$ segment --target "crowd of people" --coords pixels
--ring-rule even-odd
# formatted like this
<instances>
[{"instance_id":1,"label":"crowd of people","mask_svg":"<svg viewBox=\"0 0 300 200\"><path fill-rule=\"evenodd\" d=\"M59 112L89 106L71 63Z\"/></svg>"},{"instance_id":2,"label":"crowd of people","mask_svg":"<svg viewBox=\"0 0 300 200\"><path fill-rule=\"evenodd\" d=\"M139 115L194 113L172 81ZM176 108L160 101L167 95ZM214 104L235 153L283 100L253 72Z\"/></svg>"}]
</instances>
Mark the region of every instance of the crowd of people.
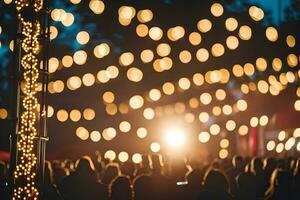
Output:
<instances>
[{"instance_id":1,"label":"crowd of people","mask_svg":"<svg viewBox=\"0 0 300 200\"><path fill-rule=\"evenodd\" d=\"M244 158L240 156L235 156L230 160L216 160L210 163L197 165L179 156L172 159L166 159L161 154L144 155L141 163L139 165L129 161L122 163L117 163L106 159L102 159L99 153L95 159L85 156L75 161L69 160L46 162L45 169L45 177L43 190L41 194L41 199L46 200L261 200L295 200L300 198L300 159L287 158L285 159L263 158ZM7 169L5 163L0 162L0 199L4 199L4 197L7 193L6 182Z\"/></svg>"}]
</instances>

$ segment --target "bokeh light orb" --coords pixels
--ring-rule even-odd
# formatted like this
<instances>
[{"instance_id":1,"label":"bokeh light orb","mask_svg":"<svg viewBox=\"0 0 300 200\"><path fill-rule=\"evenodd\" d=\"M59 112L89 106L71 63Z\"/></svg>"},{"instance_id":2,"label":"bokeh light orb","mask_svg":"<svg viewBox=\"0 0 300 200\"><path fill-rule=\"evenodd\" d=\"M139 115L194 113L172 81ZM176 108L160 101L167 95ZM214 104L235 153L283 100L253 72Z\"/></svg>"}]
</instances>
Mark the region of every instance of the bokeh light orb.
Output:
<instances>
[{"instance_id":1,"label":"bokeh light orb","mask_svg":"<svg viewBox=\"0 0 300 200\"><path fill-rule=\"evenodd\" d=\"M137 109L141 108L144 104L144 100L142 96L138 95L135 95L131 97L129 101L129 104L132 109Z\"/></svg>"},{"instance_id":2,"label":"bokeh light orb","mask_svg":"<svg viewBox=\"0 0 300 200\"><path fill-rule=\"evenodd\" d=\"M278 31L273 27L269 27L267 28L265 33L268 40L272 42L276 42L278 39Z\"/></svg>"},{"instance_id":3,"label":"bokeh light orb","mask_svg":"<svg viewBox=\"0 0 300 200\"><path fill-rule=\"evenodd\" d=\"M148 133L147 129L143 127L139 127L141 128L138 128L136 133L138 137L142 139L146 137Z\"/></svg>"},{"instance_id":4,"label":"bokeh light orb","mask_svg":"<svg viewBox=\"0 0 300 200\"><path fill-rule=\"evenodd\" d=\"M91 0L89 3L89 7L92 11L93 13L98 15L103 13L105 9L105 5L103 1L99 0Z\"/></svg>"},{"instance_id":5,"label":"bokeh light orb","mask_svg":"<svg viewBox=\"0 0 300 200\"><path fill-rule=\"evenodd\" d=\"M138 11L137 16L138 20L142 23L146 23L151 21L153 18L153 13L152 11L148 9L146 9Z\"/></svg>"},{"instance_id":6,"label":"bokeh light orb","mask_svg":"<svg viewBox=\"0 0 300 200\"><path fill-rule=\"evenodd\" d=\"M102 43L100 44L95 47L93 52L96 57L98 58L102 58L106 56L110 53L110 48L108 44L106 43Z\"/></svg>"},{"instance_id":7,"label":"bokeh light orb","mask_svg":"<svg viewBox=\"0 0 300 200\"><path fill-rule=\"evenodd\" d=\"M152 152L156 153L160 151L160 147L161 148L159 143L157 142L153 142L152 144L151 142L150 148Z\"/></svg>"},{"instance_id":8,"label":"bokeh light orb","mask_svg":"<svg viewBox=\"0 0 300 200\"><path fill-rule=\"evenodd\" d=\"M82 45L84 45L88 43L90 39L90 36L88 32L84 31L80 31L77 35L76 38L77 42Z\"/></svg>"},{"instance_id":9,"label":"bokeh light orb","mask_svg":"<svg viewBox=\"0 0 300 200\"><path fill-rule=\"evenodd\" d=\"M256 21L261 21L264 17L264 11L260 8L256 6L251 6L249 9L249 14L252 19Z\"/></svg>"},{"instance_id":10,"label":"bokeh light orb","mask_svg":"<svg viewBox=\"0 0 300 200\"><path fill-rule=\"evenodd\" d=\"M234 18L230 17L232 18L227 18L225 22L225 26L228 31L235 31L237 29L238 25L238 21Z\"/></svg>"},{"instance_id":11,"label":"bokeh light orb","mask_svg":"<svg viewBox=\"0 0 300 200\"><path fill-rule=\"evenodd\" d=\"M86 108L85 110L84 108L83 115L84 119L89 121L94 119L96 115L95 111L94 110L90 108Z\"/></svg>"},{"instance_id":12,"label":"bokeh light orb","mask_svg":"<svg viewBox=\"0 0 300 200\"><path fill-rule=\"evenodd\" d=\"M128 153L123 151L124 152L120 152L118 155L118 157L119 161L124 162L126 162L127 161L129 157Z\"/></svg>"},{"instance_id":13,"label":"bokeh light orb","mask_svg":"<svg viewBox=\"0 0 300 200\"><path fill-rule=\"evenodd\" d=\"M133 163L138 164L142 162L142 155L138 153L136 153L132 155L132 159Z\"/></svg>"},{"instance_id":14,"label":"bokeh light orb","mask_svg":"<svg viewBox=\"0 0 300 200\"><path fill-rule=\"evenodd\" d=\"M87 53L83 50L78 50L80 51L76 51L73 56L73 58L74 62L78 65L84 65L86 63L87 59Z\"/></svg>"},{"instance_id":15,"label":"bokeh light orb","mask_svg":"<svg viewBox=\"0 0 300 200\"><path fill-rule=\"evenodd\" d=\"M116 159L116 154L113 150L109 150L105 152L104 157L106 159L108 159L112 161Z\"/></svg>"},{"instance_id":16,"label":"bokeh light orb","mask_svg":"<svg viewBox=\"0 0 300 200\"><path fill-rule=\"evenodd\" d=\"M203 33L206 33L210 31L212 27L212 24L210 20L206 19L201 19L203 20L198 21L197 26L198 30Z\"/></svg>"},{"instance_id":17,"label":"bokeh light orb","mask_svg":"<svg viewBox=\"0 0 300 200\"><path fill-rule=\"evenodd\" d=\"M146 37L148 35L149 31L149 29L147 25L143 24L139 24L136 28L136 34L140 37Z\"/></svg>"},{"instance_id":18,"label":"bokeh light orb","mask_svg":"<svg viewBox=\"0 0 300 200\"><path fill-rule=\"evenodd\" d=\"M119 58L119 64L122 66L128 66L133 63L134 59L134 55L130 52L125 52L124 54L123 52Z\"/></svg>"},{"instance_id":19,"label":"bokeh light orb","mask_svg":"<svg viewBox=\"0 0 300 200\"><path fill-rule=\"evenodd\" d=\"M100 132L96 131L92 131L90 134L90 137L93 142L99 142L101 138L101 136Z\"/></svg>"},{"instance_id":20,"label":"bokeh light orb","mask_svg":"<svg viewBox=\"0 0 300 200\"><path fill-rule=\"evenodd\" d=\"M130 131L131 129L131 124L127 121L123 121L119 124L119 128L121 132L126 133Z\"/></svg>"},{"instance_id":21,"label":"bokeh light orb","mask_svg":"<svg viewBox=\"0 0 300 200\"><path fill-rule=\"evenodd\" d=\"M207 143L210 139L210 134L207 132L200 132L198 136L198 140L202 143Z\"/></svg>"},{"instance_id":22,"label":"bokeh light orb","mask_svg":"<svg viewBox=\"0 0 300 200\"><path fill-rule=\"evenodd\" d=\"M201 48L196 52L196 56L198 60L198 61L202 62L206 62L207 61L209 57L209 53L207 49L203 48Z\"/></svg>"},{"instance_id":23,"label":"bokeh light orb","mask_svg":"<svg viewBox=\"0 0 300 200\"><path fill-rule=\"evenodd\" d=\"M196 46L200 44L202 40L202 38L200 34L201 33L195 32L191 32L193 33L190 33L189 37L189 41L192 45Z\"/></svg>"},{"instance_id":24,"label":"bokeh light orb","mask_svg":"<svg viewBox=\"0 0 300 200\"><path fill-rule=\"evenodd\" d=\"M142 80L143 76L143 72L139 69L135 67L133 67L127 70L127 77L130 81L135 82L140 82Z\"/></svg>"},{"instance_id":25,"label":"bokeh light orb","mask_svg":"<svg viewBox=\"0 0 300 200\"><path fill-rule=\"evenodd\" d=\"M250 27L246 25L244 25L240 27L239 32L239 37L243 40L250 40L252 36L252 31Z\"/></svg>"},{"instance_id":26,"label":"bokeh light orb","mask_svg":"<svg viewBox=\"0 0 300 200\"><path fill-rule=\"evenodd\" d=\"M151 28L150 28L149 32L149 36L152 40L157 41L161 39L163 35L163 32L161 28L157 27L153 27Z\"/></svg>"},{"instance_id":27,"label":"bokeh light orb","mask_svg":"<svg viewBox=\"0 0 300 200\"><path fill-rule=\"evenodd\" d=\"M223 6L219 3L214 3L211 7L210 12L211 10L212 15L216 17L219 17L223 14L224 10Z\"/></svg>"}]
</instances>

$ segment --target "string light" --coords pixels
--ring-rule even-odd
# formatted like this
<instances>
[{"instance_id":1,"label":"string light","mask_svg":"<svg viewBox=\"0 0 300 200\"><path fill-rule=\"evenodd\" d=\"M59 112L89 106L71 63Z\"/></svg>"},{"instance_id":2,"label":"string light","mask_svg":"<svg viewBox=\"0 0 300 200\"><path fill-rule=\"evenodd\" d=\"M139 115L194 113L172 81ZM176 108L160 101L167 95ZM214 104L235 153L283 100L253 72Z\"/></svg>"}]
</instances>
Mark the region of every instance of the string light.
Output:
<instances>
[{"instance_id":1,"label":"string light","mask_svg":"<svg viewBox=\"0 0 300 200\"><path fill-rule=\"evenodd\" d=\"M19 156L14 174L17 184L13 191L13 199L20 199L21 197L24 199L38 199L39 193L36 187L35 180L36 174L34 171L37 161L37 157L34 153L34 139L37 135L37 131L35 125L37 118L35 111L38 103L36 95L37 91L37 81L39 76L38 65L39 61L38 56L40 49L39 37L41 37L41 25L39 21L26 21L23 16L22 11L26 8L30 6L31 1L15 0L18 19L22 26L22 34L25 38L22 41L21 46L24 52L21 59L21 64L24 71L23 73L25 85L24 92L23 90L25 96L22 101L22 105L24 109L23 113L21 115L20 127L18 131L20 138L17 142L17 149ZM36 0L33 2L34 12L38 13L43 8L43 0ZM20 183L16 180L22 180Z\"/></svg>"}]
</instances>

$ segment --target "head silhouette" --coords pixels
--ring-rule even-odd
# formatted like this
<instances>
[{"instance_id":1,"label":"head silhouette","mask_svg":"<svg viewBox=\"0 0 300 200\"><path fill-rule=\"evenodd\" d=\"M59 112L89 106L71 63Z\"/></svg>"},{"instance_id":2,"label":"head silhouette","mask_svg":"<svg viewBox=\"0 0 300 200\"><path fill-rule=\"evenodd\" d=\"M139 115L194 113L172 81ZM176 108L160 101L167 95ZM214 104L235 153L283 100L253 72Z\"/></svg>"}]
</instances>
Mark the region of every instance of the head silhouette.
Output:
<instances>
[{"instance_id":1,"label":"head silhouette","mask_svg":"<svg viewBox=\"0 0 300 200\"><path fill-rule=\"evenodd\" d=\"M110 184L113 179L120 175L120 171L119 166L117 163L110 163L106 165L106 166L102 180L102 182L106 184Z\"/></svg>"},{"instance_id":2,"label":"head silhouette","mask_svg":"<svg viewBox=\"0 0 300 200\"><path fill-rule=\"evenodd\" d=\"M46 184L52 184L53 182L53 171L52 167L51 162L47 161L45 163L44 182Z\"/></svg>"},{"instance_id":3,"label":"head silhouette","mask_svg":"<svg viewBox=\"0 0 300 200\"><path fill-rule=\"evenodd\" d=\"M113 180L109 186L109 195L111 199L112 200L131 200L132 198L132 191L129 177L127 176L118 176Z\"/></svg>"},{"instance_id":4,"label":"head silhouette","mask_svg":"<svg viewBox=\"0 0 300 200\"><path fill-rule=\"evenodd\" d=\"M254 175L250 172L242 172L237 178L238 191L239 195L244 196L248 196L252 197L256 195L255 179Z\"/></svg>"},{"instance_id":5,"label":"head silhouette","mask_svg":"<svg viewBox=\"0 0 300 200\"><path fill-rule=\"evenodd\" d=\"M229 190L229 184L226 177L221 171L214 169L211 170L210 169L206 175L205 174L204 181L204 186L207 191L214 192L223 192L221 193L228 192Z\"/></svg>"},{"instance_id":6,"label":"head silhouette","mask_svg":"<svg viewBox=\"0 0 300 200\"><path fill-rule=\"evenodd\" d=\"M240 170L241 172L244 168L244 164L243 159L241 156L235 155L232 159L232 164L234 168Z\"/></svg>"},{"instance_id":7,"label":"head silhouette","mask_svg":"<svg viewBox=\"0 0 300 200\"><path fill-rule=\"evenodd\" d=\"M293 177L291 173L287 171L280 169L275 169L271 177L271 184L267 192L270 194L272 194L276 193L280 195L283 194L288 194L292 191L291 190L293 183Z\"/></svg>"},{"instance_id":8,"label":"head silhouette","mask_svg":"<svg viewBox=\"0 0 300 200\"><path fill-rule=\"evenodd\" d=\"M146 175L141 175L136 177L133 184L134 194L135 200L152 200L152 193L151 189L152 185L150 176Z\"/></svg>"},{"instance_id":9,"label":"head silhouette","mask_svg":"<svg viewBox=\"0 0 300 200\"><path fill-rule=\"evenodd\" d=\"M204 171L199 169L195 169L191 171L189 171L186 175L186 181L187 181L189 186L191 187L200 189L201 187L201 185L202 179L204 175Z\"/></svg>"},{"instance_id":10,"label":"head silhouette","mask_svg":"<svg viewBox=\"0 0 300 200\"><path fill-rule=\"evenodd\" d=\"M159 154L155 154L151 155L151 167L153 172L156 173L161 173L163 164L162 163L162 156Z\"/></svg>"},{"instance_id":11,"label":"head silhouette","mask_svg":"<svg viewBox=\"0 0 300 200\"><path fill-rule=\"evenodd\" d=\"M251 162L252 172L256 174L262 172L263 170L263 163L261 159L259 158L253 158Z\"/></svg>"}]
</instances>

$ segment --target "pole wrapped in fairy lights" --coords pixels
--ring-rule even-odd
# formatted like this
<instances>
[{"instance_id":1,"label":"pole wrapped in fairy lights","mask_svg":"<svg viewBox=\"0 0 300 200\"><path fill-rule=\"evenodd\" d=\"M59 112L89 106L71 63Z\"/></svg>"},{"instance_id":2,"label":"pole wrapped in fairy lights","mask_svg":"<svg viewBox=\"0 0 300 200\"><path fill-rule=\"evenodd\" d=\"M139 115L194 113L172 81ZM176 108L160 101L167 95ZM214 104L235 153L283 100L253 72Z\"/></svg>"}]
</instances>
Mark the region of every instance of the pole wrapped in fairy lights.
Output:
<instances>
[{"instance_id":1,"label":"pole wrapped in fairy lights","mask_svg":"<svg viewBox=\"0 0 300 200\"><path fill-rule=\"evenodd\" d=\"M41 37L43 33L42 26L42 22L40 19L41 11L43 7L43 0L16 0L17 21L20 28L19 41L20 76L24 84L23 91L23 95L21 99L21 105L18 112L20 113L20 121L17 127L16 152L15 158L16 162L14 168L13 178L14 180L12 195L12 199L38 199L39 193L36 182L37 178L36 167L38 159L35 153L35 140L38 135L38 115L37 111L38 103L38 80L40 75L41 47Z\"/></svg>"}]
</instances>

